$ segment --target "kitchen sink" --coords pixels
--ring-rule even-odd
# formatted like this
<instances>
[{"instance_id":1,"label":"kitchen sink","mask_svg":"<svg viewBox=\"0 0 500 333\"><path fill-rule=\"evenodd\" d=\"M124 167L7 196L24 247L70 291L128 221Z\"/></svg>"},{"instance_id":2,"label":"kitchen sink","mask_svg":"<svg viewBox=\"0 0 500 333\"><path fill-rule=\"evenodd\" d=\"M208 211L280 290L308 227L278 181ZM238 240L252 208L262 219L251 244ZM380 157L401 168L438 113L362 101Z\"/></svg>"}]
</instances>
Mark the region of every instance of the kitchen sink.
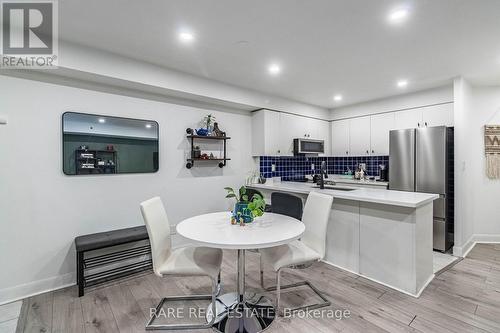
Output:
<instances>
[{"instance_id":1,"label":"kitchen sink","mask_svg":"<svg viewBox=\"0 0 500 333\"><path fill-rule=\"evenodd\" d=\"M324 188L325 189L333 190L346 191L352 191L357 189L355 188L351 188L336 186L329 185L325 185ZM320 186L318 185L315 186L315 188L320 188Z\"/></svg>"}]
</instances>

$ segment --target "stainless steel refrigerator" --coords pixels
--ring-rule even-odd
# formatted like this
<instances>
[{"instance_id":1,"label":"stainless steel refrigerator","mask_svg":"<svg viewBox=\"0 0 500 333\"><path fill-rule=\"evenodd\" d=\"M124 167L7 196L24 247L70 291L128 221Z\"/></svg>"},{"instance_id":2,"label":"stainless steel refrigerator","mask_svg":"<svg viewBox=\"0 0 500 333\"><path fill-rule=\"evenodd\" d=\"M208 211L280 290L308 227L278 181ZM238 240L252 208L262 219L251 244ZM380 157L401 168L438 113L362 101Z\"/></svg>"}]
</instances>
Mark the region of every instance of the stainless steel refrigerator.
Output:
<instances>
[{"instance_id":1,"label":"stainless steel refrigerator","mask_svg":"<svg viewBox=\"0 0 500 333\"><path fill-rule=\"evenodd\" d=\"M453 128L441 127L429 127L414 129L396 130L390 131L389 181L389 189L394 190L433 193L439 194L440 198L434 201L433 242L434 250L447 251L453 244L453 196Z\"/></svg>"}]
</instances>

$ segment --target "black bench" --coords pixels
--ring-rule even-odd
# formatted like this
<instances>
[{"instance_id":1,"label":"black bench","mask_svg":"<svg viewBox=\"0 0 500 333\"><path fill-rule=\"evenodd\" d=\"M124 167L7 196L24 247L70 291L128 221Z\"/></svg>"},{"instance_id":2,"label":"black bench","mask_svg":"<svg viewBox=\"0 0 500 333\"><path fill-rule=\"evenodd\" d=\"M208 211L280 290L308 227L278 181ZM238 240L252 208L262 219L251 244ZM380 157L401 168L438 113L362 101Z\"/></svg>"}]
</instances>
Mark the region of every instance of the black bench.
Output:
<instances>
[{"instance_id":1,"label":"black bench","mask_svg":"<svg viewBox=\"0 0 500 333\"><path fill-rule=\"evenodd\" d=\"M145 226L134 227L80 236L75 238L78 293L80 297L84 295L84 288L146 270L151 269L152 267L151 251L149 242L145 245L114 251L104 254L86 258L85 253L91 251L102 249L124 244L146 240L150 240ZM122 261L128 260L132 258L136 258L143 256L147 259L136 261L108 269L104 268L108 265L113 264L118 264ZM91 269L97 269L96 273L85 274L85 271Z\"/></svg>"}]
</instances>

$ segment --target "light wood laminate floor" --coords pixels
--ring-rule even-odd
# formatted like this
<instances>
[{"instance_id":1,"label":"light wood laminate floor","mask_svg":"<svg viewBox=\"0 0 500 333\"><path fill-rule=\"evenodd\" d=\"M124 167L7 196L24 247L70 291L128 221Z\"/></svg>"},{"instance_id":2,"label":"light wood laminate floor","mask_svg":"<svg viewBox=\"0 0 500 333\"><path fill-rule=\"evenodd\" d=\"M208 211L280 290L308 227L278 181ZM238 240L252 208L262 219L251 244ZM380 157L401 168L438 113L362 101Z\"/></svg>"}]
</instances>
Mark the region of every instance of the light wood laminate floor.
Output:
<instances>
[{"instance_id":1,"label":"light wood laminate floor","mask_svg":"<svg viewBox=\"0 0 500 333\"><path fill-rule=\"evenodd\" d=\"M350 317L339 320L331 318L278 318L266 332L463 332L500 332L500 245L488 244L478 244L465 259L455 263L453 267L439 274L418 299L406 295L323 263L318 263L306 270L288 270L283 276L284 283L302 278L308 279L324 292L333 303L328 309L351 311ZM159 278L152 274L145 275L107 285L87 292L84 297L78 298L76 288L72 287L24 299L18 321L17 332L143 332L145 323L149 316L149 309L157 304L161 296L175 294L208 293L210 287L206 278ZM235 291L236 261L235 252L228 251L224 252L223 272L224 292ZM283 295L284 306L290 306L316 301L306 287L287 291ZM247 252L247 289L259 289L258 254ZM268 272L265 280L271 284L274 280L274 275ZM195 304L182 304L186 306L203 306L206 302ZM211 330L198 330L195 332L211 332Z\"/></svg>"}]
</instances>

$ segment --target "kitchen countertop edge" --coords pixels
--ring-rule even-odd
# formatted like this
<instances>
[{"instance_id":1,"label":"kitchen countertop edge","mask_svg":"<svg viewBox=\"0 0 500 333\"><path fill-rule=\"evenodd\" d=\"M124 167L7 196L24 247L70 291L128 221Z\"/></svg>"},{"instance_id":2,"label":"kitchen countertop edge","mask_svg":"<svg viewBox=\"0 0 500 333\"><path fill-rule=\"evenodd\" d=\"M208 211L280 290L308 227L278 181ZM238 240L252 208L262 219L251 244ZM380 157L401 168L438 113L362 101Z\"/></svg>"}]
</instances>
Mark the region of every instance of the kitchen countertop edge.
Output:
<instances>
[{"instance_id":1,"label":"kitchen countertop edge","mask_svg":"<svg viewBox=\"0 0 500 333\"><path fill-rule=\"evenodd\" d=\"M266 184L252 184L246 186L258 189L264 189L303 194L307 195L312 191L323 193L331 195L335 198L349 200L398 206L413 208L417 208L425 205L439 198L439 194L433 194L397 191L377 189L370 189L356 188L352 187L353 191L343 191L327 189L320 189L314 188L312 183L280 182L282 183ZM348 188L348 186L340 186L343 187ZM420 198L415 198L416 195Z\"/></svg>"}]
</instances>

